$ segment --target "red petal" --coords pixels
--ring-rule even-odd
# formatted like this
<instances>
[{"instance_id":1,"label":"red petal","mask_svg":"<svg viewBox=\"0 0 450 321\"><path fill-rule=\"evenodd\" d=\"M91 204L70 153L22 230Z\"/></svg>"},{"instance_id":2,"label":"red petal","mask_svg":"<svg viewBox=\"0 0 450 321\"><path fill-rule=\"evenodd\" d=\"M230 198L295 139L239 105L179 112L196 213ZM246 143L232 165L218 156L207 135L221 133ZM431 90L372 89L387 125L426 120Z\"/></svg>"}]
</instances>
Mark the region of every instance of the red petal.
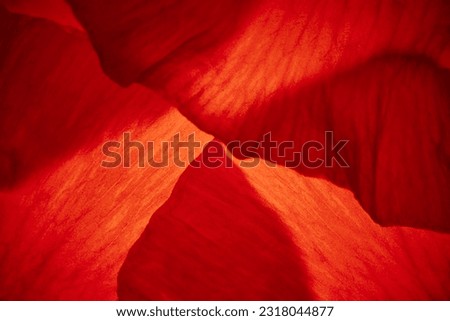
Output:
<instances>
[{"instance_id":1,"label":"red petal","mask_svg":"<svg viewBox=\"0 0 450 321\"><path fill-rule=\"evenodd\" d=\"M158 90L175 102L186 115L200 127L224 141L239 139L260 139L265 132L272 131L277 142L293 140L299 149L305 141L322 140L325 129L334 131L336 139L347 139L346 159L350 166L346 171L336 167L311 171L301 168L301 172L316 176L326 177L337 184L351 189L363 206L376 221L386 225L402 225L450 231L449 121L448 72L438 66L449 66L450 8L446 1L382 2L341 1L305 1L259 2L243 7L235 2L200 4L195 1L178 3L165 7L141 0L127 1L113 7L107 0L92 5L89 0L71 0L75 12L89 32L106 70L115 80L123 84L138 81Z\"/></svg>"},{"instance_id":2,"label":"red petal","mask_svg":"<svg viewBox=\"0 0 450 321\"><path fill-rule=\"evenodd\" d=\"M275 212L260 201L239 170L222 167L211 169L187 169L180 178L169 200L153 216L144 233L132 249L119 277L119 298L125 300L304 300L311 299L306 275L296 247L288 231Z\"/></svg>"},{"instance_id":3,"label":"red petal","mask_svg":"<svg viewBox=\"0 0 450 321\"><path fill-rule=\"evenodd\" d=\"M349 192L319 179L307 178L287 169L260 167L242 170L235 163L233 168L188 168L180 178L170 198L153 216L143 234L131 250L119 274L119 298L125 300L279 300L314 298L328 300L383 300L448 299L450 295L450 236L411 228L383 228L371 221Z\"/></svg>"},{"instance_id":4,"label":"red petal","mask_svg":"<svg viewBox=\"0 0 450 321\"><path fill-rule=\"evenodd\" d=\"M35 17L44 18L55 22L63 26L67 26L81 30L83 29L79 22L75 18L69 5L63 0L0 0L0 4L6 7L10 11Z\"/></svg>"},{"instance_id":5,"label":"red petal","mask_svg":"<svg viewBox=\"0 0 450 321\"><path fill-rule=\"evenodd\" d=\"M167 198L183 168L174 166L162 168L138 168L134 162L132 168L102 168L101 163L105 158L101 148L103 142L112 139L120 141L122 130L131 131L133 140L155 141L157 160L163 152L158 148L160 141L169 140L179 131L184 138L185 134L196 132L198 140L203 141L211 138L200 132L173 108L147 90L136 86L126 89L120 88L102 74L96 58L84 35L64 32L49 22L10 14L0 11L0 20L3 32L1 47L0 127L3 131L0 146L4 163L0 163L2 191L0 195L0 298L11 300L35 299L40 300L57 300L116 299L117 273L130 247L141 233L151 215Z\"/></svg>"},{"instance_id":6,"label":"red petal","mask_svg":"<svg viewBox=\"0 0 450 321\"><path fill-rule=\"evenodd\" d=\"M138 86L124 90L104 76L85 34L75 31L66 32L50 22L9 13L0 9L0 29L2 34L0 75L2 80L0 91L1 106L0 113L0 125L2 137L0 144L0 170L1 176L0 187L11 187L19 183L37 170L47 167L72 155L79 149L90 150L105 140L105 134L115 135L128 127L139 119L143 122L152 122L169 110L169 105L150 92Z\"/></svg>"}]
</instances>

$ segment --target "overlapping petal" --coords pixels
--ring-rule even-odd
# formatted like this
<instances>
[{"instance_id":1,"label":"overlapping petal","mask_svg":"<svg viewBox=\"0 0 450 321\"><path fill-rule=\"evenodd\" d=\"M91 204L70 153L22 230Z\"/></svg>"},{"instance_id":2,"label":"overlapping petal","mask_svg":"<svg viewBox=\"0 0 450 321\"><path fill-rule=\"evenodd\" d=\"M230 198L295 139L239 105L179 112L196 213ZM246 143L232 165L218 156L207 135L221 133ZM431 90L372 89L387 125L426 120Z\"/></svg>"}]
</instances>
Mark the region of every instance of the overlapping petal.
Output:
<instances>
[{"instance_id":1,"label":"overlapping petal","mask_svg":"<svg viewBox=\"0 0 450 321\"><path fill-rule=\"evenodd\" d=\"M57 23L64 27L74 28L79 30L83 30L82 26L74 16L70 7L64 0L0 0L0 5L2 5L10 11L16 13L46 19Z\"/></svg>"},{"instance_id":2,"label":"overlapping petal","mask_svg":"<svg viewBox=\"0 0 450 321\"><path fill-rule=\"evenodd\" d=\"M153 141L155 158L159 160L165 152L160 145L161 141L169 141L178 131L183 136L195 132L199 141L210 140L209 136L199 131L175 109L146 89L135 86L125 89L118 87L102 73L96 57L83 33L64 31L51 22L31 18L2 11L0 20L2 25L0 99L1 146L0 239L0 299L28 299L49 300L116 299L117 273L130 247L139 236L152 213L165 201L183 168L172 166L157 168L138 168L137 151L132 151L132 168L124 168L122 163L116 168L105 168L100 165L107 158L102 152L102 144L110 139L123 143L122 131L131 132L133 141Z\"/></svg>"},{"instance_id":3,"label":"overlapping petal","mask_svg":"<svg viewBox=\"0 0 450 321\"><path fill-rule=\"evenodd\" d=\"M16 15L0 9L2 36L0 47L1 99L0 195L0 297L7 299L115 299L117 273L133 242L141 235L129 254L119 278L119 299L449 299L449 235L404 227L380 227L367 216L384 225L404 225L448 232L450 228L449 119L449 5L444 1L387 2L227 1L176 1L165 4L138 0L124 2L69 0L86 33L80 32L66 7L47 2L52 10L34 10L28 1L7 4L8 9L73 27L62 29L52 22ZM151 91L134 85L122 89L103 75L88 40L88 36L107 74L123 86L138 81L170 100L194 124L225 142L236 139L259 140L268 131L276 141L294 141L297 150L310 139L324 143L324 131L332 131L337 139L350 140L342 153L350 167L288 168L189 168L181 177L170 199L162 207L184 167L102 169L101 143L110 139L120 140L122 131L132 131L140 141L169 141L176 132L195 133L202 142L211 139ZM275 153L263 156L285 166L286 159ZM159 208L142 235L149 216ZM328 179L307 178L299 173Z\"/></svg>"},{"instance_id":4,"label":"overlapping petal","mask_svg":"<svg viewBox=\"0 0 450 321\"><path fill-rule=\"evenodd\" d=\"M190 167L181 176L170 198L152 217L145 231L130 251L119 275L119 298L126 300L224 300L235 299L246 300L311 299L334 300L400 300L449 299L450 235L404 227L381 227L370 220L349 191L337 187L324 180L304 177L286 168L269 168L263 165L254 168L230 167L224 158L215 158L223 164L218 168Z\"/></svg>"},{"instance_id":5,"label":"overlapping petal","mask_svg":"<svg viewBox=\"0 0 450 321\"><path fill-rule=\"evenodd\" d=\"M263 134L273 131L276 141L294 140L298 149L307 141L322 139L324 130L334 131L337 139L350 140L345 153L350 167L345 170L338 168L298 169L302 173L326 178L337 184L351 189L363 207L375 221L385 225L401 225L449 231L449 150L448 135L450 102L447 87L449 77L450 7L446 1L383 2L373 1L275 1L246 2L245 6L234 2L202 3L191 1L174 2L166 6L139 0L112 5L107 1L99 1L94 5L84 0L70 0L74 11L89 33L106 72L119 83L126 84L137 81L157 90L170 100L200 128L226 142L235 139L260 139Z\"/></svg>"}]
</instances>

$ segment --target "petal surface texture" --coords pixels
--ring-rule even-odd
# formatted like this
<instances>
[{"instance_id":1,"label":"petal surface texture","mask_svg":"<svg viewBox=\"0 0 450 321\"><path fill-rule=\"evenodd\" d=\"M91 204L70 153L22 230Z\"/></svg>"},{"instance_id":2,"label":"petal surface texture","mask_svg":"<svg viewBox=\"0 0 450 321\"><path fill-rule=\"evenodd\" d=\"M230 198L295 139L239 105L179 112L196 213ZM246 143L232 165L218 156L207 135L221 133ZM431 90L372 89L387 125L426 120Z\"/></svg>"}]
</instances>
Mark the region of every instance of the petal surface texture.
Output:
<instances>
[{"instance_id":1,"label":"petal surface texture","mask_svg":"<svg viewBox=\"0 0 450 321\"><path fill-rule=\"evenodd\" d=\"M201 132L172 107L147 89L138 86L122 89L103 74L94 53L85 35L77 31L69 32L50 22L0 11L1 38L0 91L0 127L2 131L0 169L0 298L10 300L105 300L117 298L117 273L130 247L140 235L152 213L164 203L183 168L175 166L138 168L137 150L132 150L130 168L125 168L123 162L117 168L106 168L101 166L103 160L109 160L102 152L102 143L110 141L124 142L123 132L129 132L133 141L154 141L155 158L159 160L164 153L161 141L170 141L178 131L182 137L195 132L198 140L210 140L209 136Z\"/></svg>"},{"instance_id":2,"label":"petal surface texture","mask_svg":"<svg viewBox=\"0 0 450 321\"><path fill-rule=\"evenodd\" d=\"M123 86L136 81L156 90L170 100L197 126L225 142L236 140L260 140L262 135L271 131L276 141L293 141L298 152L307 141L323 139L323 131L332 131L338 140L349 140L343 155L350 167L312 168L297 167L298 171L310 176L323 177L340 186L349 188L374 221L387 226L398 225L450 232L450 187L449 156L450 100L448 91L450 46L450 6L448 1L297 1L259 1L255 2L223 1L206 4L202 1L174 1L167 4L136 0L110 5L109 1L70 0L74 12L89 34L107 74ZM284 160L274 158L282 165Z\"/></svg>"},{"instance_id":3,"label":"petal surface texture","mask_svg":"<svg viewBox=\"0 0 450 321\"><path fill-rule=\"evenodd\" d=\"M132 248L119 274L119 298L125 300L291 300L319 299L324 300L395 300L448 299L450 282L449 263L450 235L403 227L382 227L372 222L356 201L350 192L320 179L308 178L286 168L268 168L263 165L248 169L226 167L227 162L223 159L222 166L216 168L190 167L181 176L170 198L152 217L145 231Z\"/></svg>"}]
</instances>

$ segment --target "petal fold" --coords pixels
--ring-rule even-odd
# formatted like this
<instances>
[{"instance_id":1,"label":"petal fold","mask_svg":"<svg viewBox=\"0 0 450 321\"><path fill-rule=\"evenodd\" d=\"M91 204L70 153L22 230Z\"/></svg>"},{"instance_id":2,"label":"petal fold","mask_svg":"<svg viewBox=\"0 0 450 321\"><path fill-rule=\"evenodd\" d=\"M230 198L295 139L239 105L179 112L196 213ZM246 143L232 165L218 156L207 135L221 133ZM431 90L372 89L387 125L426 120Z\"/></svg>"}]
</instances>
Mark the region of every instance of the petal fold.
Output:
<instances>
[{"instance_id":1,"label":"petal fold","mask_svg":"<svg viewBox=\"0 0 450 321\"><path fill-rule=\"evenodd\" d=\"M450 6L446 1L383 2L337 1L265 1L247 4L245 8L236 2L200 5L195 1L181 1L163 7L141 0L136 0L111 6L106 0L92 5L86 0L69 0L75 13L87 29L107 73L118 83L127 84L136 81L155 89L171 101L197 126L225 142L236 140L260 140L265 133L272 132L277 142L294 141L297 153L309 141L323 142L324 131L332 131L337 139L349 141L345 152L350 168L298 168L301 173L326 178L338 185L351 189L363 207L375 221L385 225L401 225L450 232L449 118L448 69Z\"/></svg>"}]
</instances>

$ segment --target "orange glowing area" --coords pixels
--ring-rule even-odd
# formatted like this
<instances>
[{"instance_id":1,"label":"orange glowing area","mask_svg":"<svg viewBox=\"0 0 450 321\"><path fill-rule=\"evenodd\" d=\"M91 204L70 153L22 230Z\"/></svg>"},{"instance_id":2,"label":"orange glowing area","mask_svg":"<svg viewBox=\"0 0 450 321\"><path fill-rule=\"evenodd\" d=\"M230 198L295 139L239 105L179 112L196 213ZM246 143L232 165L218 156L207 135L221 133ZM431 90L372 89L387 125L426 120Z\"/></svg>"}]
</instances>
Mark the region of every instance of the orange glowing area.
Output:
<instances>
[{"instance_id":1,"label":"orange glowing area","mask_svg":"<svg viewBox=\"0 0 450 321\"><path fill-rule=\"evenodd\" d=\"M137 153L132 154L131 168L118 167L113 169L100 167L100 163L105 157L101 152L101 147L97 146L91 151L80 151L49 171L32 177L19 188L0 194L0 209L3 214L0 232L2 243L7 245L2 254L0 297L18 300L56 300L116 300L117 273L129 249L142 232L153 212L165 202L183 169L175 166L160 168L137 168ZM172 131L197 133L196 138L206 141L211 137L199 131L174 109L169 109L168 113L153 123L132 126L126 129L135 133L134 139L141 141L153 141L157 143L171 139ZM162 152L159 148L154 151L155 158L162 159ZM109 137L120 141L121 137Z\"/></svg>"}]
</instances>

